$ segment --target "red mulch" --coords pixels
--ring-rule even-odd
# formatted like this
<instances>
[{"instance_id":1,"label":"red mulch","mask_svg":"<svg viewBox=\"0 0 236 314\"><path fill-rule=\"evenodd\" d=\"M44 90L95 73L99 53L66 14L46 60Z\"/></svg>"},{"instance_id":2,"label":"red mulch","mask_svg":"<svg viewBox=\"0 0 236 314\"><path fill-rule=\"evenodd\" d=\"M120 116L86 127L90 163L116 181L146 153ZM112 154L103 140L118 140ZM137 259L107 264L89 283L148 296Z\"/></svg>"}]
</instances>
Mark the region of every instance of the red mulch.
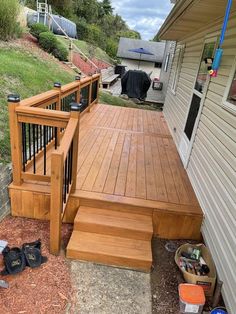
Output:
<instances>
[{"instance_id":1,"label":"red mulch","mask_svg":"<svg viewBox=\"0 0 236 314\"><path fill-rule=\"evenodd\" d=\"M84 60L86 59L79 54L80 53L74 52L73 53L73 64L75 64L84 74L88 75L96 73L97 71L98 70L106 69L107 68L111 66L107 63L101 60L99 60L95 58L92 59L92 61L98 68L98 69L90 63L91 62Z\"/></svg>"},{"instance_id":2,"label":"red mulch","mask_svg":"<svg viewBox=\"0 0 236 314\"><path fill-rule=\"evenodd\" d=\"M100 70L103 69L109 68L111 65L106 62L102 60L96 59L98 58L93 58L92 60L93 62Z\"/></svg>"},{"instance_id":3,"label":"red mulch","mask_svg":"<svg viewBox=\"0 0 236 314\"><path fill-rule=\"evenodd\" d=\"M0 288L0 313L8 314L13 313L23 314L26 313L58 313L56 314L65 313L67 308L68 313L72 313L74 293L71 283L70 272L70 262L62 256L54 256L49 253L49 223L45 221L40 221L23 218L19 218L8 216L0 223L0 239L8 241L10 247L16 246L21 247L22 243L35 241L40 238L42 242L42 251L43 255L48 257L48 261L35 270L28 267L21 273L15 275L3 276L0 275L0 279L6 280L9 284L9 289ZM64 244L66 245L69 239L72 229L72 225L63 225L63 233ZM2 255L1 255L0 264L2 270L3 264ZM68 312L68 304L72 306Z\"/></svg>"}]
</instances>

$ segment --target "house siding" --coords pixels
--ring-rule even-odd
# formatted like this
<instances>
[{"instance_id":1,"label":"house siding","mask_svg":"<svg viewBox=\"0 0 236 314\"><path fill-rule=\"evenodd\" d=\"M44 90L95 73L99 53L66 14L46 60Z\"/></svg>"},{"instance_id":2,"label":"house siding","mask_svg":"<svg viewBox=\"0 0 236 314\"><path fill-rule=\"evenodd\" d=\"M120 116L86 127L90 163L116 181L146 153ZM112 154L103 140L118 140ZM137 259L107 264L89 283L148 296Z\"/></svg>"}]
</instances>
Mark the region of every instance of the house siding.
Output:
<instances>
[{"instance_id":1,"label":"house siding","mask_svg":"<svg viewBox=\"0 0 236 314\"><path fill-rule=\"evenodd\" d=\"M205 216L202 228L203 237L210 249L216 265L219 277L224 282L223 289L223 296L230 313L235 313L236 309L236 197L236 117L222 107L222 101L231 68L236 56L236 14L234 11L229 22L224 45L224 54L217 78L211 78L206 95L187 168L188 174ZM185 48L181 70L175 95L171 90L172 83L177 64L177 56L174 57L164 109L164 115L171 131L177 147L180 153L180 144L196 78L205 37L209 35L215 36L219 35L222 24L222 20L178 43L177 46L184 44Z\"/></svg>"}]
</instances>

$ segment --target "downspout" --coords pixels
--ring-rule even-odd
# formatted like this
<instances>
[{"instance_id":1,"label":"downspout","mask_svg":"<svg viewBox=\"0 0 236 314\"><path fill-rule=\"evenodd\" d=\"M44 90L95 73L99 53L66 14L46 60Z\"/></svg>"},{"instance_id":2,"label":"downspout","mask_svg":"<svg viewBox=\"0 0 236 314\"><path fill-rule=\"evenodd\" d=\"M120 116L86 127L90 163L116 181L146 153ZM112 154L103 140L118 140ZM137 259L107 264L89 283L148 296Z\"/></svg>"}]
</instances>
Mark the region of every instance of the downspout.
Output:
<instances>
[{"instance_id":1,"label":"downspout","mask_svg":"<svg viewBox=\"0 0 236 314\"><path fill-rule=\"evenodd\" d=\"M222 46L225 38L225 34L227 29L228 21L229 21L230 13L232 5L232 0L228 0L228 5L227 3L226 11L222 28L219 44L217 49L216 50L214 60L212 65L212 69L209 72L210 76L213 77L217 77L218 72L223 54L223 51Z\"/></svg>"}]
</instances>

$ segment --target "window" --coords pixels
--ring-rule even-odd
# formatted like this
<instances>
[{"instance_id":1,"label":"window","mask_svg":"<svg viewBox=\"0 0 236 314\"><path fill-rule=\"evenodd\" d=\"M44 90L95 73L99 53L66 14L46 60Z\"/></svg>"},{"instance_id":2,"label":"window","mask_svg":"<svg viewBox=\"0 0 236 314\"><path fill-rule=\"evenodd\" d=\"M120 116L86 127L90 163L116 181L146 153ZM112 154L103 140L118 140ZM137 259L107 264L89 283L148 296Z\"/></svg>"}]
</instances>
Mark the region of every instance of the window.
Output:
<instances>
[{"instance_id":1,"label":"window","mask_svg":"<svg viewBox=\"0 0 236 314\"><path fill-rule=\"evenodd\" d=\"M205 59L208 58L213 58L215 49L215 42L207 42L209 43L205 43L203 51L200 65L195 85L195 90L196 90L201 93L203 93L204 87L207 80L208 74L208 68L205 62Z\"/></svg>"},{"instance_id":2,"label":"window","mask_svg":"<svg viewBox=\"0 0 236 314\"><path fill-rule=\"evenodd\" d=\"M160 62L155 62L154 67L157 68L161 68L162 67L162 63Z\"/></svg>"},{"instance_id":3,"label":"window","mask_svg":"<svg viewBox=\"0 0 236 314\"><path fill-rule=\"evenodd\" d=\"M166 56L165 62L164 65L164 71L167 72L168 70L169 61L170 57L170 53L169 52Z\"/></svg>"},{"instance_id":4,"label":"window","mask_svg":"<svg viewBox=\"0 0 236 314\"><path fill-rule=\"evenodd\" d=\"M195 94L193 94L193 96L190 107L186 123L184 131L189 140L190 141L192 137L193 130L195 125L196 118L197 118L200 106L201 100L201 98Z\"/></svg>"},{"instance_id":5,"label":"window","mask_svg":"<svg viewBox=\"0 0 236 314\"><path fill-rule=\"evenodd\" d=\"M181 45L176 48L175 56L176 58L176 65L173 79L172 84L172 88L171 86L172 93L174 93L175 94L177 86L177 81L178 83L181 67L182 62L184 53L184 45Z\"/></svg>"},{"instance_id":6,"label":"window","mask_svg":"<svg viewBox=\"0 0 236 314\"><path fill-rule=\"evenodd\" d=\"M229 78L228 82L223 99L223 107L227 110L236 115L236 59L235 59Z\"/></svg>"}]
</instances>

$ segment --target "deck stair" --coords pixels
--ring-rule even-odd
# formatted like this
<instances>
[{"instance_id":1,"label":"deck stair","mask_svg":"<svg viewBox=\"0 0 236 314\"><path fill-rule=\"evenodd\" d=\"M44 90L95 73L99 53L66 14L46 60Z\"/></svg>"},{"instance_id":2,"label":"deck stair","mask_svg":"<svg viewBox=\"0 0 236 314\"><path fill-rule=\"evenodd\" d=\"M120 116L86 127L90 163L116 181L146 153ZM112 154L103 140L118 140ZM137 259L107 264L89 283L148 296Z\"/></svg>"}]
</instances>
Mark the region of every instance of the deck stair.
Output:
<instances>
[{"instance_id":1,"label":"deck stair","mask_svg":"<svg viewBox=\"0 0 236 314\"><path fill-rule=\"evenodd\" d=\"M150 271L152 260L151 241L153 233L152 217L149 215L138 214L130 212L116 210L96 208L84 206L80 206L74 221L74 229L69 243L67 249L67 258L89 261L102 264L146 271Z\"/></svg>"}]
</instances>

